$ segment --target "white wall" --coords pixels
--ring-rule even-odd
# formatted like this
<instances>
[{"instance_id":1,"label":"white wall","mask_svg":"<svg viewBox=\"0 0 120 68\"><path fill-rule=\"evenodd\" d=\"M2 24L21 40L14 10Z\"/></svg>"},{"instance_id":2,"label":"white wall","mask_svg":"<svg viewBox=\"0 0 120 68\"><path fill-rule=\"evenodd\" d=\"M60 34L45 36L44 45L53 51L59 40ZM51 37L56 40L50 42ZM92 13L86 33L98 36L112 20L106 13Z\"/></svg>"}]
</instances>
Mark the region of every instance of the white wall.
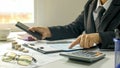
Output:
<instances>
[{"instance_id":1,"label":"white wall","mask_svg":"<svg viewBox=\"0 0 120 68\"><path fill-rule=\"evenodd\" d=\"M69 23L76 19L76 18L81 12L82 11L85 4L87 0L35 0L35 16L36 14L35 19L36 21L34 22L37 22L37 26L47 26L60 25L64 25Z\"/></svg>"},{"instance_id":2,"label":"white wall","mask_svg":"<svg viewBox=\"0 0 120 68\"><path fill-rule=\"evenodd\" d=\"M26 23L26 25L31 26L37 26L35 25L40 26L51 26L60 25L64 25L70 23L74 20L76 19L83 9L84 6L87 0L34 0L35 2L35 24L30 23ZM22 30L18 28L14 26L16 25L15 24L0 24L1 27L0 28L11 28L11 31L19 31Z\"/></svg>"}]
</instances>

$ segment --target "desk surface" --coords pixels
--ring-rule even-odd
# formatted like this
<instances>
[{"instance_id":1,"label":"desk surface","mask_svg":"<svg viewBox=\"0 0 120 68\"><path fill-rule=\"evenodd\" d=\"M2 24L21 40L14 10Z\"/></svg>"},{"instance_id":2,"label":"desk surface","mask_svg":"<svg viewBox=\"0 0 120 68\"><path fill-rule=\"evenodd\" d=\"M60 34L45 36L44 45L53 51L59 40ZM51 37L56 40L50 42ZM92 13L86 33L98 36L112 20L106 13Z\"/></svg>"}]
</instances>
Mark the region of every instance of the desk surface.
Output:
<instances>
[{"instance_id":1,"label":"desk surface","mask_svg":"<svg viewBox=\"0 0 120 68\"><path fill-rule=\"evenodd\" d=\"M103 59L97 62L89 64L90 63L86 63L74 61L69 60L66 58L60 60L49 64L45 65L42 67L40 68L114 68L114 53L112 52L103 52L106 53L106 57Z\"/></svg>"},{"instance_id":2,"label":"desk surface","mask_svg":"<svg viewBox=\"0 0 120 68\"><path fill-rule=\"evenodd\" d=\"M39 64L37 64L42 66L38 67L33 67L36 68L114 68L114 52L112 51L104 51L102 52L106 54L106 57L103 59L94 63L87 63L75 61L70 60L67 58L63 57L59 59L54 61L55 62L50 62L43 65ZM5 47L7 49L11 47L12 46L8 46L12 43L10 42L6 42L0 41L0 51L1 49L0 53L2 53L2 49L4 52L5 50L3 50L4 48ZM39 60L37 61L42 61L40 59L42 58L38 58L42 56L42 54L35 51L32 51L31 49L30 54L34 54L35 58L36 57L36 55ZM5 63L0 61L0 68L8 68L9 67L13 65L11 64ZM59 55L57 56L52 56L53 58L51 59L55 60L53 59L60 56ZM22 68L33 68L31 67L19 67ZM16 68L20 68L18 67L17 67L13 64L15 67ZM10 66L7 66L7 64L10 65ZM4 47L2 47L3 45ZM11 50L10 48L9 50ZM14 49L13 51L15 51Z\"/></svg>"}]
</instances>

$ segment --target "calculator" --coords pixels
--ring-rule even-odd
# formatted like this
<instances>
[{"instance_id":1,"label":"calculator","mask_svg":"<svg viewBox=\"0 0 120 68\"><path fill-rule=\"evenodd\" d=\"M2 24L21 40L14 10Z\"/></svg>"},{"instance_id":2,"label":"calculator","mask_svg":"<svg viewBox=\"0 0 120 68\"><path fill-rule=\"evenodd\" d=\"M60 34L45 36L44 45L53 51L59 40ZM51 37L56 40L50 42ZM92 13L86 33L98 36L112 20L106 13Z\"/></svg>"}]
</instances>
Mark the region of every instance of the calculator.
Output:
<instances>
[{"instance_id":1,"label":"calculator","mask_svg":"<svg viewBox=\"0 0 120 68\"><path fill-rule=\"evenodd\" d=\"M99 60L104 58L105 56L105 54L101 52L97 51L91 51L83 50L79 50L79 51L65 52L59 54L62 56L64 56L70 59L71 60L75 60L79 61L90 62L91 63Z\"/></svg>"}]
</instances>

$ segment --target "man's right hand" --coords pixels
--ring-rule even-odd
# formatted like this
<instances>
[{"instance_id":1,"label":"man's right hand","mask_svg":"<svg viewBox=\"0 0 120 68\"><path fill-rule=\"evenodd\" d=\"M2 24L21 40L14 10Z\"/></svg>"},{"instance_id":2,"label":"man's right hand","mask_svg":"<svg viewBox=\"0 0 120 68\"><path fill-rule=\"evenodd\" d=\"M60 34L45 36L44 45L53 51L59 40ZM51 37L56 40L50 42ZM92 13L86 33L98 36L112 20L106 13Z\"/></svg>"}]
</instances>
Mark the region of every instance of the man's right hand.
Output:
<instances>
[{"instance_id":1,"label":"man's right hand","mask_svg":"<svg viewBox=\"0 0 120 68\"><path fill-rule=\"evenodd\" d=\"M41 33L42 35L42 39L44 39L50 37L51 37L51 33L48 27L30 27L29 30L33 31L31 32L36 32L34 31Z\"/></svg>"}]
</instances>

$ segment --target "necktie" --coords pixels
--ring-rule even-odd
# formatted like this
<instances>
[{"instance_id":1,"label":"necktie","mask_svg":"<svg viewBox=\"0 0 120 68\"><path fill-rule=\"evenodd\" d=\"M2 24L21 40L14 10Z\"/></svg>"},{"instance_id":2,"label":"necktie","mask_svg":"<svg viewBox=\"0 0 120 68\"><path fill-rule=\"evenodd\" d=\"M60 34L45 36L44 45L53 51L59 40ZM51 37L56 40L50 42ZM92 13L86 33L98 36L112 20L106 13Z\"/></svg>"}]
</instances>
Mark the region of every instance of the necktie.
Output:
<instances>
[{"instance_id":1,"label":"necktie","mask_svg":"<svg viewBox=\"0 0 120 68\"><path fill-rule=\"evenodd\" d=\"M99 6L97 10L98 17L97 17L95 21L96 30L98 33L98 28L101 22L101 18L103 15L103 14L105 11L104 7L100 6Z\"/></svg>"}]
</instances>

